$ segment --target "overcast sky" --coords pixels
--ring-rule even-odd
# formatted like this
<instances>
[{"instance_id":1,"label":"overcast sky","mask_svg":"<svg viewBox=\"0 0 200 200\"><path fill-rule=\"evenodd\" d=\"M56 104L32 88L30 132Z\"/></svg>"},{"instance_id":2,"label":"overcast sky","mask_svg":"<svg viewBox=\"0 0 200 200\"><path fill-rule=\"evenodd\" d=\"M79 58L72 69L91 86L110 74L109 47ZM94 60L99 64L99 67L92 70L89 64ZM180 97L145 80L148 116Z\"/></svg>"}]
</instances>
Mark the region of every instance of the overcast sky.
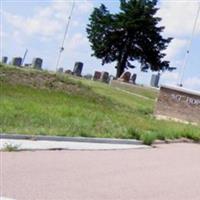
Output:
<instances>
[{"instance_id":1,"label":"overcast sky","mask_svg":"<svg viewBox=\"0 0 200 200\"><path fill-rule=\"evenodd\" d=\"M65 28L66 20L69 15L72 1L68 0L63 1L57 0L11 0L1 0L1 30L0 34L1 40L1 56L5 55L9 57L9 61L13 56L19 56L23 57L26 47L29 51L24 63L30 63L33 57L41 57L44 61L43 68L51 70L55 70L56 61L64 32ZM187 48L190 39L195 18L200 0L166 0L160 1L158 5L160 9L157 15L163 18L161 24L166 27L164 34L165 38L169 36L174 38L166 52L167 54L166 59L170 60L172 67L177 67L177 70L171 73L167 72L162 75L161 84L177 84L180 70L183 63ZM73 69L75 61L82 61L84 64L83 74L89 73L93 74L95 70L107 71L115 76L115 62L104 66L101 65L101 60L91 57L92 51L86 33L86 26L88 23L88 19L94 7L98 7L103 2L111 12L117 12L119 8L119 0L76 0L75 6L69 30L64 46L65 49L62 55L60 66L66 69ZM200 17L199 17L189 57L184 76L184 86L193 89L200 90ZM139 68L130 71L138 74L137 83L148 85L152 72L146 73L140 72Z\"/></svg>"}]
</instances>

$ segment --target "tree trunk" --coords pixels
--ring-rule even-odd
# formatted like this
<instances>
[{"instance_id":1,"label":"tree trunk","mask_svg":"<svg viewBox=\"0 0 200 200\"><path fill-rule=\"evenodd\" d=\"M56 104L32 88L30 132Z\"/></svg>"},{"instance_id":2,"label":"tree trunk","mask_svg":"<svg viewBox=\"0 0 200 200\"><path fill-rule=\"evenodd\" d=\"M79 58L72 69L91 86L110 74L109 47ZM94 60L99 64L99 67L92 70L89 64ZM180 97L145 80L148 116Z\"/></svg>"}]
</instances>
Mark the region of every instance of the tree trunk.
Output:
<instances>
[{"instance_id":1,"label":"tree trunk","mask_svg":"<svg viewBox=\"0 0 200 200\"><path fill-rule=\"evenodd\" d=\"M116 78L119 78L122 74L124 72L124 68L120 62L118 62L117 65L117 69Z\"/></svg>"},{"instance_id":2,"label":"tree trunk","mask_svg":"<svg viewBox=\"0 0 200 200\"><path fill-rule=\"evenodd\" d=\"M118 61L117 66L117 71L116 78L119 78L122 74L123 73L125 68L126 68L126 64L128 57L129 56L125 53L123 53L122 58Z\"/></svg>"}]
</instances>

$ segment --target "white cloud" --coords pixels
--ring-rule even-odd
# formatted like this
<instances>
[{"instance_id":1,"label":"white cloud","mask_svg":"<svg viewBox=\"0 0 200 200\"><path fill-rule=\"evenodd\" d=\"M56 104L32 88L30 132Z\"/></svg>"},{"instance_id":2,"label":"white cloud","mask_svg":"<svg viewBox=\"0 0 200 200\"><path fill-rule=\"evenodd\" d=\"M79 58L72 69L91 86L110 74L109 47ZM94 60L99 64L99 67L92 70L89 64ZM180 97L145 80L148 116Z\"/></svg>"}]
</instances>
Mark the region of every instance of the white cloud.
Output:
<instances>
[{"instance_id":1,"label":"white cloud","mask_svg":"<svg viewBox=\"0 0 200 200\"><path fill-rule=\"evenodd\" d=\"M166 27L165 32L167 35L174 36L186 36L191 34L192 32L194 22L198 7L198 5L199 1L189 1L178 0L174 1L167 0L169 1L161 1L160 11L159 9L158 14L162 19L162 20L161 24L165 26ZM200 34L200 29L196 29L196 34Z\"/></svg>"},{"instance_id":2,"label":"white cloud","mask_svg":"<svg viewBox=\"0 0 200 200\"><path fill-rule=\"evenodd\" d=\"M161 79L161 83L164 84L177 85L179 82L179 77L180 79L178 72L164 72L166 73L162 74ZM192 89L200 91L200 75L198 78L197 76L195 77L187 78L183 83L183 87L185 88Z\"/></svg>"},{"instance_id":3,"label":"white cloud","mask_svg":"<svg viewBox=\"0 0 200 200\"><path fill-rule=\"evenodd\" d=\"M80 24L78 20L73 20L71 23L72 26L74 27L78 27Z\"/></svg>"},{"instance_id":4,"label":"white cloud","mask_svg":"<svg viewBox=\"0 0 200 200\"><path fill-rule=\"evenodd\" d=\"M179 69L181 68L189 43L193 28L194 22L197 12L198 6L200 2L200 1L194 0L169 0L165 1L160 1L160 10L159 10L157 15L162 18L161 25L165 27L164 34L166 38L166 35L174 38L170 44L165 52L167 54L166 57L167 60L170 60L170 65ZM165 80L166 82L168 77L169 81L169 82L176 78L174 74L170 73L169 74L163 75ZM195 35L197 38L200 34L200 20L198 20L197 26L195 31Z\"/></svg>"},{"instance_id":5,"label":"white cloud","mask_svg":"<svg viewBox=\"0 0 200 200\"><path fill-rule=\"evenodd\" d=\"M52 12L47 13L39 12L38 15L33 15L35 16L25 18L24 16L16 15L6 12L4 12L4 15L7 21L14 29L15 30L19 31L28 35L32 35L36 34L49 37L55 35L55 33L56 33L61 30L60 22L54 18L54 20L52 17L50 13Z\"/></svg>"},{"instance_id":6,"label":"white cloud","mask_svg":"<svg viewBox=\"0 0 200 200\"><path fill-rule=\"evenodd\" d=\"M200 91L200 76L198 77L193 77L189 78L184 81L184 87L189 88L195 89Z\"/></svg>"},{"instance_id":7,"label":"white cloud","mask_svg":"<svg viewBox=\"0 0 200 200\"><path fill-rule=\"evenodd\" d=\"M78 6L78 12L85 13L87 13L91 11L93 7L92 1L87 0L83 0L81 1L76 3Z\"/></svg>"},{"instance_id":8,"label":"white cloud","mask_svg":"<svg viewBox=\"0 0 200 200\"><path fill-rule=\"evenodd\" d=\"M184 39L174 38L170 44L169 45L166 51L164 52L167 54L166 59L171 59L175 58L180 51L184 48L186 48L188 44L188 40Z\"/></svg>"},{"instance_id":9,"label":"white cloud","mask_svg":"<svg viewBox=\"0 0 200 200\"><path fill-rule=\"evenodd\" d=\"M64 46L66 46L68 50L72 51L80 49L84 46L86 46L88 42L87 38L81 33L77 33L73 35L70 39L71 40L66 40L66 45Z\"/></svg>"},{"instance_id":10,"label":"white cloud","mask_svg":"<svg viewBox=\"0 0 200 200\"><path fill-rule=\"evenodd\" d=\"M161 79L162 83L167 84L177 84L178 83L179 75L177 72L170 72L166 71L168 72L163 73L161 77Z\"/></svg>"},{"instance_id":11,"label":"white cloud","mask_svg":"<svg viewBox=\"0 0 200 200\"><path fill-rule=\"evenodd\" d=\"M46 38L50 37L54 39L60 37L59 34L63 34L64 28L64 27L69 16L72 4L72 2L70 1L57 1L55 0L48 6L39 7L34 14L34 15L27 17L3 11L3 15L8 23L12 26L14 30L20 32L26 36L32 36L37 35L43 37L43 41L45 36ZM90 10L93 6L91 2L92 1L85 0L84 2L80 2L75 4L78 11L79 16L80 16L90 11ZM73 26L78 26L79 24L78 20L72 18L72 22L71 22Z\"/></svg>"}]
</instances>

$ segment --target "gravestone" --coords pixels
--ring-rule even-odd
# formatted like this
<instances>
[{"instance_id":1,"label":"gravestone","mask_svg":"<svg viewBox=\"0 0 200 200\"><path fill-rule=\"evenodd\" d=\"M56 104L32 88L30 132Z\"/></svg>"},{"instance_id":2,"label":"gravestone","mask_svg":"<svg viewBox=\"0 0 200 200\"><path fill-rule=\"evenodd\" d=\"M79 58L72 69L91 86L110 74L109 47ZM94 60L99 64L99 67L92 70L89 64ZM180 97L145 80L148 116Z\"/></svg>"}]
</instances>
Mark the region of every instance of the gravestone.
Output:
<instances>
[{"instance_id":1,"label":"gravestone","mask_svg":"<svg viewBox=\"0 0 200 200\"><path fill-rule=\"evenodd\" d=\"M58 68L57 72L59 73L63 73L64 69L63 71L63 68Z\"/></svg>"},{"instance_id":2,"label":"gravestone","mask_svg":"<svg viewBox=\"0 0 200 200\"><path fill-rule=\"evenodd\" d=\"M65 71L66 74L72 74L72 71L68 69L68 70Z\"/></svg>"},{"instance_id":3,"label":"gravestone","mask_svg":"<svg viewBox=\"0 0 200 200\"><path fill-rule=\"evenodd\" d=\"M26 67L31 67L32 64L31 63L27 63L23 65Z\"/></svg>"},{"instance_id":4,"label":"gravestone","mask_svg":"<svg viewBox=\"0 0 200 200\"><path fill-rule=\"evenodd\" d=\"M2 63L7 64L8 58L9 57L3 56L2 59Z\"/></svg>"},{"instance_id":5,"label":"gravestone","mask_svg":"<svg viewBox=\"0 0 200 200\"><path fill-rule=\"evenodd\" d=\"M153 87L158 87L160 76L160 74L153 74L151 78L150 86L151 85Z\"/></svg>"},{"instance_id":6,"label":"gravestone","mask_svg":"<svg viewBox=\"0 0 200 200\"><path fill-rule=\"evenodd\" d=\"M109 81L109 73L107 72L102 72L100 78L101 81L105 83L108 83Z\"/></svg>"},{"instance_id":7,"label":"gravestone","mask_svg":"<svg viewBox=\"0 0 200 200\"><path fill-rule=\"evenodd\" d=\"M93 80L100 80L101 76L101 72L97 71L94 72Z\"/></svg>"},{"instance_id":8,"label":"gravestone","mask_svg":"<svg viewBox=\"0 0 200 200\"><path fill-rule=\"evenodd\" d=\"M77 76L81 76L82 71L83 67L83 63L81 62L76 62L74 66L73 73L73 74Z\"/></svg>"},{"instance_id":9,"label":"gravestone","mask_svg":"<svg viewBox=\"0 0 200 200\"><path fill-rule=\"evenodd\" d=\"M133 74L131 78L132 83L135 84L136 84L136 82L137 74Z\"/></svg>"},{"instance_id":10,"label":"gravestone","mask_svg":"<svg viewBox=\"0 0 200 200\"><path fill-rule=\"evenodd\" d=\"M42 65L43 61L41 58L33 58L32 63L32 67L36 69L42 69Z\"/></svg>"},{"instance_id":11,"label":"gravestone","mask_svg":"<svg viewBox=\"0 0 200 200\"><path fill-rule=\"evenodd\" d=\"M83 78L90 80L92 79L92 75L91 74L87 74L83 76L85 77Z\"/></svg>"},{"instance_id":12,"label":"gravestone","mask_svg":"<svg viewBox=\"0 0 200 200\"><path fill-rule=\"evenodd\" d=\"M121 78L118 78L119 81L128 82L130 81L131 73L127 71L126 72L122 72L124 73L119 77Z\"/></svg>"},{"instance_id":13,"label":"gravestone","mask_svg":"<svg viewBox=\"0 0 200 200\"><path fill-rule=\"evenodd\" d=\"M111 75L109 77L109 83L110 85L112 81L115 80L115 76Z\"/></svg>"},{"instance_id":14,"label":"gravestone","mask_svg":"<svg viewBox=\"0 0 200 200\"><path fill-rule=\"evenodd\" d=\"M199 123L200 125L200 92L198 91L189 90L181 87L173 86L161 86L159 96L156 105L154 113L158 118L169 118L183 121L188 122Z\"/></svg>"},{"instance_id":15,"label":"gravestone","mask_svg":"<svg viewBox=\"0 0 200 200\"><path fill-rule=\"evenodd\" d=\"M15 66L21 66L22 64L22 58L20 57L14 57L12 60L11 64Z\"/></svg>"}]
</instances>

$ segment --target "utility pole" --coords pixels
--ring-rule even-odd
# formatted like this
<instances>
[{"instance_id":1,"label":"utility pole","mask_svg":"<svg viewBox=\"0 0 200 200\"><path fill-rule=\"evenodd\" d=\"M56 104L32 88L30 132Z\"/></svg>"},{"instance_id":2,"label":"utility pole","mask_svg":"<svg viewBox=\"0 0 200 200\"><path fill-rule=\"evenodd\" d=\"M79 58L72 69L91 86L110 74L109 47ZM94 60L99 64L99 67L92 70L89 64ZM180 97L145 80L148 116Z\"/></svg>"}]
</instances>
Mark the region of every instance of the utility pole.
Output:
<instances>
[{"instance_id":1,"label":"utility pole","mask_svg":"<svg viewBox=\"0 0 200 200\"><path fill-rule=\"evenodd\" d=\"M59 52L56 64L56 71L57 71L59 66L61 55L64 50L64 43L68 32L71 19L72 15L75 5L75 0L73 0L71 9L70 14L68 18L68 19L65 30L63 39L61 45L60 49L59 47Z\"/></svg>"},{"instance_id":2,"label":"utility pole","mask_svg":"<svg viewBox=\"0 0 200 200\"><path fill-rule=\"evenodd\" d=\"M183 63L182 68L180 72L180 83L179 81L178 86L182 87L183 85L183 80L185 71L189 57L190 52L192 45L194 37L195 32L197 25L198 20L200 13L200 3L199 1L199 5L198 7L196 16L194 22L192 33L191 38L188 44L188 46L185 57Z\"/></svg>"}]
</instances>

